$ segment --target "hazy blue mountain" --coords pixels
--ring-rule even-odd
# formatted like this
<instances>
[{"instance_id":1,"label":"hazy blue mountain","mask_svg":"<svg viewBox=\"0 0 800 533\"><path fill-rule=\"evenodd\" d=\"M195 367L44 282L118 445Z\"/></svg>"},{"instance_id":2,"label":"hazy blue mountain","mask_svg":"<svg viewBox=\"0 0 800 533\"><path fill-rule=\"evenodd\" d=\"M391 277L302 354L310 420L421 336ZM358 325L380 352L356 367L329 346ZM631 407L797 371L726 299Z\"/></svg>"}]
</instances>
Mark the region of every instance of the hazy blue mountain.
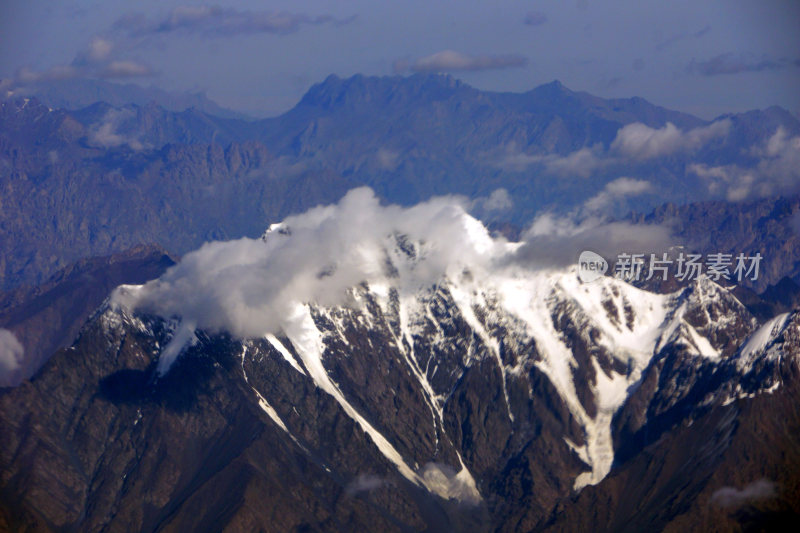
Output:
<instances>
[{"instance_id":1,"label":"hazy blue mountain","mask_svg":"<svg viewBox=\"0 0 800 533\"><path fill-rule=\"evenodd\" d=\"M13 96L35 97L53 108L62 108L72 110L81 109L97 102L104 102L116 107L131 105L145 105L151 102L168 110L181 111L191 108L220 117L231 118L246 118L245 114L224 108L206 96L204 92L182 92L166 91L155 86L145 87L132 83L117 83L104 80L87 78L71 78L60 80L53 80L27 85L14 91Z\"/></svg>"},{"instance_id":2,"label":"hazy blue mountain","mask_svg":"<svg viewBox=\"0 0 800 533\"><path fill-rule=\"evenodd\" d=\"M295 108L276 118L254 121L216 115L197 108L171 110L151 102L93 103L76 110L54 109L35 98L0 101L0 285L17 288L0 296L0 326L11 330L28 357L0 389L0 530L73 531L98 530L496 531L655 530L769 530L800 517L800 413L800 196L793 181L798 118L778 107L707 121L638 99L602 99L553 82L520 94L482 92L448 76L418 76L329 78L311 88ZM466 212L453 219L453 228L404 218L433 231L410 237L367 215L373 203L354 203L355 218L285 217L336 200L353 187L367 184L385 201L407 204L438 194L465 194L498 232L514 237L537 212L553 211L568 224L599 204L624 222L670 224L687 251L764 254L759 282L733 289L709 279L630 284L609 275L585 283L574 268L528 268L517 248L491 238ZM182 254L207 242L259 235L263 239L209 246L153 284L110 288L159 276ZM608 199L633 183L647 182L638 195ZM491 209L487 197L499 187L508 193ZM440 264L463 250L463 262ZM359 278L364 259L371 278Z\"/></svg>"},{"instance_id":3,"label":"hazy blue mountain","mask_svg":"<svg viewBox=\"0 0 800 533\"><path fill-rule=\"evenodd\" d=\"M542 170L533 164L516 167L505 160L520 154L531 156L554 154L562 156L586 146L610 145L620 127L633 122L641 122L656 129L670 122L681 128L689 128L705 124L701 119L653 105L640 98L609 100L571 91L556 81L523 94L482 92L446 75L416 75L408 77L367 77L358 75L347 79L332 76L311 88L295 108L280 117L263 121L263 141L276 152L302 159L318 167L331 167L341 174L354 176L392 198L404 202L414 202L434 194L459 193L471 196L484 195L501 186L514 191L526 215L545 204L560 202L573 195L576 187L586 191L599 190L605 182L601 178L587 185L585 179L571 176L540 176Z\"/></svg>"},{"instance_id":4,"label":"hazy blue mountain","mask_svg":"<svg viewBox=\"0 0 800 533\"><path fill-rule=\"evenodd\" d=\"M725 198L725 190L714 191L691 171L692 166L757 165L768 139L781 127L789 137L800 134L800 121L780 107L728 116L726 134L684 151L678 150L653 157L623 158L614 153L612 145L621 128L635 122L662 135L670 122L679 136L710 124L693 116L661 108L640 98L610 100L572 91L555 81L521 94L483 92L446 75L415 75L408 77L330 77L311 88L294 109L278 117L255 121L219 117L196 108L173 112L155 104L114 106L99 102L78 110L53 109L33 98L0 102L0 201L0 242L8 252L0 258L0 287L40 282L58 269L83 257L110 254L140 243L156 242L180 255L210 239L258 235L265 224L321 203L336 202L348 188L367 184L388 201L407 205L440 194L461 194L473 199L485 198L498 188L506 189L511 203L485 217L523 227L542 210L569 212L603 191L609 183L623 176L646 181L649 188L612 205L620 216L630 209L645 213L666 202L680 204ZM795 192L789 180L781 192Z\"/></svg>"}]
</instances>

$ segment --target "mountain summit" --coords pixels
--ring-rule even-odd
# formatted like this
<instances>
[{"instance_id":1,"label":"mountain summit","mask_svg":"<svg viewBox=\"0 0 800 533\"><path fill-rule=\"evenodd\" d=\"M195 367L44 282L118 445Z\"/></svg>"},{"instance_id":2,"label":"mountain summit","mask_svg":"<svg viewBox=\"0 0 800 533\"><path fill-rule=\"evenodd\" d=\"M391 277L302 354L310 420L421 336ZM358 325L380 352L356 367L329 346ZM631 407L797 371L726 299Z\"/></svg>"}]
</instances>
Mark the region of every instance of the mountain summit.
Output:
<instances>
[{"instance_id":1,"label":"mountain summit","mask_svg":"<svg viewBox=\"0 0 800 533\"><path fill-rule=\"evenodd\" d=\"M368 190L350 192L340 204L317 208L270 227L262 238L209 244L189 254L159 278L140 286L122 286L88 323L73 347L58 353L32 381L0 395L2 493L16 496L0 512L4 524L50 530L92 530L123 525L136 529L245 529L513 531L558 528L566 516L578 524L601 512L610 524L635 518L657 528L702 524L711 514L732 528L740 521L714 496L728 486L761 481L740 477L742 449L770 476L749 517L764 522L771 511L798 514L790 478L780 461L797 456L797 402L800 371L800 314L786 312L761 326L730 292L705 277L665 295L640 289L609 276L581 284L574 267L541 264L531 244L495 239L453 199L440 199L409 208L382 206ZM659 474L646 480L645 510L626 506L624 477L654 458ZM763 404L780 411L783 429L770 427L757 435L747 430Z\"/></svg>"}]
</instances>

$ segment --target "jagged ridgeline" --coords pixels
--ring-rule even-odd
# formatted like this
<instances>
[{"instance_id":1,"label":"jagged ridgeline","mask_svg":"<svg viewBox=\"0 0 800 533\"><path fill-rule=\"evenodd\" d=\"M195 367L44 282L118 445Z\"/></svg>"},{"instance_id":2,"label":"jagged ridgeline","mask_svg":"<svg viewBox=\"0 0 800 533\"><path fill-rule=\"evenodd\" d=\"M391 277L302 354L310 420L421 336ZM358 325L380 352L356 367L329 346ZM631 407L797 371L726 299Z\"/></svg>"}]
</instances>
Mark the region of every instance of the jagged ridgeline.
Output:
<instances>
[{"instance_id":1,"label":"jagged ridgeline","mask_svg":"<svg viewBox=\"0 0 800 533\"><path fill-rule=\"evenodd\" d=\"M0 211L4 255L0 257L0 290L44 282L53 273L84 257L113 254L142 243L156 243L181 256L208 241L259 235L267 224L316 206L337 201L351 188L367 184L389 202L411 205L437 195L463 194L476 201L504 188L512 202L482 202L480 219L524 226L543 209L588 207L647 213L666 202L682 204L712 200L754 200L798 192L800 122L792 112L779 108L728 115L710 121L655 105L640 98L604 99L552 82L523 93L498 93L478 90L447 75L417 74L413 76L329 78L312 86L296 106L280 116L256 121L222 117L219 110L194 100L194 108L170 111L171 106L121 104L153 100L151 96L109 93L110 86L96 88L105 100L77 110L58 109L66 100L40 93L41 100L17 98L0 101L0 160L7 170L0 174L3 205ZM758 249L774 248L772 262L783 261L782 275L797 278L798 247L782 248L791 231L782 231L782 208L771 199L760 205L705 204L680 208L708 215L699 220L686 213L699 242L722 229L734 244L752 241ZM780 280L765 272L766 284Z\"/></svg>"},{"instance_id":2,"label":"jagged ridgeline","mask_svg":"<svg viewBox=\"0 0 800 533\"><path fill-rule=\"evenodd\" d=\"M53 357L34 379L0 396L2 481L4 525L67 530L131 529L140 530L252 529L346 531L474 531L591 528L593 516L620 529L720 523L733 527L745 519L729 512L718 490L758 481L772 508L750 508L751 515L797 512L791 465L797 465L800 419L796 412L800 315L788 312L760 325L733 293L703 276L671 293L650 292L609 276L582 284L574 266L548 253L551 241L529 231L519 243L494 237L453 198L440 198L409 208L381 205L369 189L356 189L336 205L316 208L272 226L262 238L211 243L189 254L156 281L120 287L87 324L75 344ZM561 235L562 248L580 242ZM594 240L598 250L608 253L610 244Z\"/></svg>"}]
</instances>

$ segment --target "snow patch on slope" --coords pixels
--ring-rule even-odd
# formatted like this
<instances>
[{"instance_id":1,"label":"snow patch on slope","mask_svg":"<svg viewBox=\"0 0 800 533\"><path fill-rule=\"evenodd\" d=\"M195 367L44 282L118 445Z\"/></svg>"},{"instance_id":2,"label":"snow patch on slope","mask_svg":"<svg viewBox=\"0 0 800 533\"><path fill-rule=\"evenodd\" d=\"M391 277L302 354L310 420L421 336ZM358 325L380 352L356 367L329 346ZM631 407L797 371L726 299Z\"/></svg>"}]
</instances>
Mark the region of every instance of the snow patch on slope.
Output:
<instances>
[{"instance_id":1,"label":"snow patch on slope","mask_svg":"<svg viewBox=\"0 0 800 533\"><path fill-rule=\"evenodd\" d=\"M737 358L737 367L741 373L746 373L751 369L757 355L764 351L768 344L776 338L783 330L786 326L789 320L790 313L783 313L768 321L752 334L740 351Z\"/></svg>"},{"instance_id":2,"label":"snow patch on slope","mask_svg":"<svg viewBox=\"0 0 800 533\"><path fill-rule=\"evenodd\" d=\"M379 318L368 312L368 292L386 316L397 313L392 335L411 373L419 382L437 430L442 428L447 392L433 390L441 363L428 354L415 353L415 339L429 323L436 330L428 340L433 347L449 341L429 306L432 295L448 293L473 334L460 362L463 368L445 369L457 377L480 354L489 353L501 370L504 397L511 426L515 423L507 388L508 379L520 379L534 366L547 376L585 434L585 445L573 447L592 469L577 478L575 488L601 480L613 464L611 420L655 354L667 343L681 340L704 356L719 357L713 346L684 320L687 304L676 295L656 295L607 276L587 285L579 281L575 268L556 267L544 254L535 255L542 235L527 243L512 243L492 238L480 222L469 216L456 198L437 198L414 207L382 206L369 189L357 189L347 194L338 205L319 207L271 226L261 239L244 239L222 243L211 243L187 255L161 278L136 288L119 288L111 299L113 305L182 319L181 326L160 356L159 369L165 372L193 337L195 328L210 332L226 331L239 339L265 338L295 370L306 375L338 402L344 411L368 434L380 452L408 479L448 498L454 488L443 489L441 473L414 471L391 443L354 408L327 372L322 358L341 354L326 353L327 336L335 337L339 345L349 346L339 310L356 308L364 312L352 315L369 328ZM573 375L579 364L553 318L558 308L573 321L586 342L603 351L626 368L625 374L605 369L592 358L594 380L589 384L598 413L591 417L580 400ZM521 346L531 341L536 353L521 354L509 365L502 360L501 347L505 341ZM475 483L462 460L460 471L443 477L474 488ZM311 305L335 325L332 331L319 332L311 314ZM278 416L264 397L258 401L269 417ZM280 339L286 336L302 362L302 367ZM707 283L699 291L701 297L717 289Z\"/></svg>"},{"instance_id":3,"label":"snow patch on slope","mask_svg":"<svg viewBox=\"0 0 800 533\"><path fill-rule=\"evenodd\" d=\"M317 329L307 305L297 305L286 326L286 333L292 344L296 349L315 384L333 397L343 409L362 429L371 439L382 455L392 462L401 474L409 480L445 498L455 497L464 490L474 490L473 498L481 499L477 492L474 481L468 471L464 467L456 479L459 490L453 493L453 483L444 483L441 476L436 475L432 477L420 476L410 468L401 455L382 434L367 421L347 400L336 384L329 377L322 362L324 350L321 334Z\"/></svg>"}]
</instances>

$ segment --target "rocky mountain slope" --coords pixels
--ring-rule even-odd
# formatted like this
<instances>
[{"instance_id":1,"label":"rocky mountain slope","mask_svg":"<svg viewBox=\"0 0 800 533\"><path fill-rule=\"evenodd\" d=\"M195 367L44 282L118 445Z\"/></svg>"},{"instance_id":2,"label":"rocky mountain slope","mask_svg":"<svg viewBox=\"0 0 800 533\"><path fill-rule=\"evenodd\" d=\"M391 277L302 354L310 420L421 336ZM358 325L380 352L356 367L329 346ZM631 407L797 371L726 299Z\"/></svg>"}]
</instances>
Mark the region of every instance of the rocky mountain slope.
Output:
<instances>
[{"instance_id":1,"label":"rocky mountain slope","mask_svg":"<svg viewBox=\"0 0 800 533\"><path fill-rule=\"evenodd\" d=\"M732 293L704 277L671 294L645 291L608 276L581 284L574 268L542 268L515 260L517 244L491 238L481 224L458 209L435 203L406 212L390 206L374 214L357 204L318 209L271 227L261 240L212 244L188 255L156 282L120 287L84 328L73 347L59 352L31 381L0 395L0 471L3 526L39 530L253 530L520 531L583 526L616 529L695 527L720 518L727 527L800 514L796 446L798 375L800 371L800 314L786 312L761 326ZM738 472L733 466L744 457L759 459ZM354 212L367 224L347 230ZM736 492L747 484L763 482L758 490Z\"/></svg>"},{"instance_id":2,"label":"rocky mountain slope","mask_svg":"<svg viewBox=\"0 0 800 533\"><path fill-rule=\"evenodd\" d=\"M106 257L84 259L58 272L43 284L35 288L23 287L0 295L0 327L10 331L23 348L23 356L16 369L0 374L0 387L17 385L21 381L32 376L56 350L70 346L86 321L103 302L114 287L126 283L141 283L160 276L174 261L162 248L151 245L135 247L122 253Z\"/></svg>"},{"instance_id":3,"label":"rocky mountain slope","mask_svg":"<svg viewBox=\"0 0 800 533\"><path fill-rule=\"evenodd\" d=\"M759 277L751 286L760 292L770 285L776 285L785 277L800 281L800 205L800 197L792 196L737 203L717 202L698 202L681 206L670 204L658 207L650 214L633 218L638 223L669 223L677 236L690 248L706 254L713 253L750 254L761 253L765 260ZM795 290L785 282L781 289L772 288L767 298L784 300L784 305L792 306Z\"/></svg>"}]
</instances>

